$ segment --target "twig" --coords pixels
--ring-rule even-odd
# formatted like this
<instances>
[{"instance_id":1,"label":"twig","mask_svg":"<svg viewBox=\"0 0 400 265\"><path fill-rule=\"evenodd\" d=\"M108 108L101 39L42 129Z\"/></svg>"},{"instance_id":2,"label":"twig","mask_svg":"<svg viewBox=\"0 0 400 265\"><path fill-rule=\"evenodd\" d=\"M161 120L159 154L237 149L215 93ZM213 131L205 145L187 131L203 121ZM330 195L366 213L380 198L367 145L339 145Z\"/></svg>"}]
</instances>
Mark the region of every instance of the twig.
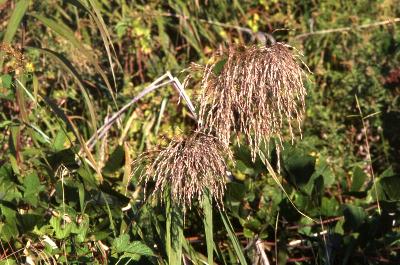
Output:
<instances>
[{"instance_id":1,"label":"twig","mask_svg":"<svg viewBox=\"0 0 400 265\"><path fill-rule=\"evenodd\" d=\"M160 87L170 83L173 81L162 82L164 83L158 84L168 76L167 72L166 74L165 74L158 78L141 92L122 108L111 117L104 125L100 127L97 131L86 143L90 150L92 148L97 140L102 138L106 132L118 118L121 115L132 105L149 93Z\"/></svg>"},{"instance_id":2,"label":"twig","mask_svg":"<svg viewBox=\"0 0 400 265\"><path fill-rule=\"evenodd\" d=\"M319 218L321 226L322 232L321 232L318 234L323 236L322 237L325 249L327 261L327 264L329 265L331 264L330 259L331 261L330 257L330 253L329 252L326 238L327 230L325 230L324 225L322 221L321 215L320 218Z\"/></svg>"},{"instance_id":3,"label":"twig","mask_svg":"<svg viewBox=\"0 0 400 265\"><path fill-rule=\"evenodd\" d=\"M295 36L296 39L300 39L315 35L320 35L332 33L336 33L345 32L353 30L359 30L373 27L377 27L385 25L392 24L400 22L400 18L393 18L395 19L390 19L382 21L371 23L353 26L330 29L323 30L305 33Z\"/></svg>"},{"instance_id":4,"label":"twig","mask_svg":"<svg viewBox=\"0 0 400 265\"><path fill-rule=\"evenodd\" d=\"M93 148L96 142L100 139L104 137L107 132L121 115L130 107L146 95L151 92L159 88L171 83L185 101L194 119L197 120L195 109L190 99L185 91L183 86L179 80L179 79L175 77L168 71L168 72L158 78L142 91L135 97L105 122L105 124L99 128L95 134L88 140L86 144L89 150ZM162 81L167 78L170 80L159 83Z\"/></svg>"},{"instance_id":5,"label":"twig","mask_svg":"<svg viewBox=\"0 0 400 265\"><path fill-rule=\"evenodd\" d=\"M299 239L297 240L293 240L288 243L288 247L294 247L300 245L308 240L303 239ZM313 237L317 237L321 236L325 237L325 235L329 232L325 230L318 233L314 233L310 235Z\"/></svg>"},{"instance_id":6,"label":"twig","mask_svg":"<svg viewBox=\"0 0 400 265\"><path fill-rule=\"evenodd\" d=\"M357 108L359 112L363 128L364 128L364 134L366 147L368 163L371 165L369 167L372 178L373 183L374 191L376 198L378 210L378 213L381 214L380 201L379 203L378 191L376 185L376 181L372 163L371 152L370 154L370 149L367 132L367 128L364 121L365 118L364 117L359 103L357 95L355 95L356 102Z\"/></svg>"},{"instance_id":7,"label":"twig","mask_svg":"<svg viewBox=\"0 0 400 265\"><path fill-rule=\"evenodd\" d=\"M256 242L256 247L258 252L260 253L262 262L263 265L270 265L270 263L264 249L263 243L261 239L258 239Z\"/></svg>"},{"instance_id":8,"label":"twig","mask_svg":"<svg viewBox=\"0 0 400 265\"><path fill-rule=\"evenodd\" d=\"M280 212L278 211L277 213L275 225L274 237L275 239L275 264L278 265L278 254L277 233L278 229L279 215Z\"/></svg>"},{"instance_id":9,"label":"twig","mask_svg":"<svg viewBox=\"0 0 400 265\"><path fill-rule=\"evenodd\" d=\"M197 116L195 110L195 109L190 99L186 93L182 84L177 78L172 76L170 72L167 72L168 77L169 77L173 84L173 85L175 88L187 103L189 109L194 117L195 120L197 120Z\"/></svg>"}]
</instances>

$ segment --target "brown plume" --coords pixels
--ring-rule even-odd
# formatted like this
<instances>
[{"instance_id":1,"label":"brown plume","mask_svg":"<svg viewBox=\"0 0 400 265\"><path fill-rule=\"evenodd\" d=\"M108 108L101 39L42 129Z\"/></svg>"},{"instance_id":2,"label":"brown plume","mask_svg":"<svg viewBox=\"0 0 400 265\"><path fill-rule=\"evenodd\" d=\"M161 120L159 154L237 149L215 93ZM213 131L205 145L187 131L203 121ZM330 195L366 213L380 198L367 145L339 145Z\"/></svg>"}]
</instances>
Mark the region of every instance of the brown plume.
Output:
<instances>
[{"instance_id":1,"label":"brown plume","mask_svg":"<svg viewBox=\"0 0 400 265\"><path fill-rule=\"evenodd\" d=\"M153 194L163 199L165 192L169 192L173 201L184 207L191 206L193 199L200 200L207 188L213 197L221 206L224 193L226 181L226 172L227 168L224 158L232 158L231 151L227 148L215 137L199 132L195 132L191 135L184 138L177 138L171 141L169 145L164 149L154 152L148 152L141 155L134 161L134 166L137 170L144 164L141 174L141 181L145 183L146 188L149 181L155 181L155 186Z\"/></svg>"},{"instance_id":2,"label":"brown plume","mask_svg":"<svg viewBox=\"0 0 400 265\"><path fill-rule=\"evenodd\" d=\"M228 147L232 132L244 134L249 144L253 161L259 151L260 143L264 140L267 144L273 137L279 140L277 149L278 153L287 134L293 143L295 136L295 127L301 135L300 123L301 124L305 108L304 103L306 93L302 79L305 73L299 65L297 56L290 50L290 46L278 42L270 47L261 47L253 46L249 47L239 46L230 47L226 54L216 55L214 62L202 68L197 65L195 71L201 70L203 75L201 83L202 93L200 99L199 128L207 133L213 133Z\"/></svg>"}]
</instances>

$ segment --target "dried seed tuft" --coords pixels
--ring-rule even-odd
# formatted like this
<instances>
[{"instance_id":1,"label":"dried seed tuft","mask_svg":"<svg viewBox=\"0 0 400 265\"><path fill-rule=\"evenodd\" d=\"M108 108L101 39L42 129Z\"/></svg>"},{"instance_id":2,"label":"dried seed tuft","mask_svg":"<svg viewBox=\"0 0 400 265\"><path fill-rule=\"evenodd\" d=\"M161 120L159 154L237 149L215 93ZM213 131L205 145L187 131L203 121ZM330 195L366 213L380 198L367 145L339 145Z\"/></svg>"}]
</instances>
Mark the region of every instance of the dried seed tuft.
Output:
<instances>
[{"instance_id":1,"label":"dried seed tuft","mask_svg":"<svg viewBox=\"0 0 400 265\"><path fill-rule=\"evenodd\" d=\"M232 131L244 134L250 147L253 161L259 151L261 142L269 143L271 138L278 139L277 149L278 153L282 146L282 142L289 136L292 142L295 140L295 127L301 136L301 130L300 125L302 121L305 108L304 102L306 94L302 79L305 74L298 62L297 56L290 50L291 46L278 42L270 47L261 47L253 46L249 47L239 46L230 47L226 54L215 55L214 62L202 68L197 65L194 71L201 71L203 75L201 83L202 93L200 97L199 128L207 133L213 133L228 147Z\"/></svg>"},{"instance_id":2,"label":"dried seed tuft","mask_svg":"<svg viewBox=\"0 0 400 265\"><path fill-rule=\"evenodd\" d=\"M134 161L134 167L137 170L142 167L140 175L141 182L145 182L146 189L149 181L154 181L155 183L153 194L160 197L163 200L165 192L169 192L172 200L186 209L186 207L191 207L193 199L200 200L207 188L220 207L221 206L225 188L227 166L224 159L226 157L231 159L232 155L230 150L220 143L218 139L212 136L199 132L195 132L186 138L177 138L171 141L166 148L156 152L148 152L141 155Z\"/></svg>"}]
</instances>

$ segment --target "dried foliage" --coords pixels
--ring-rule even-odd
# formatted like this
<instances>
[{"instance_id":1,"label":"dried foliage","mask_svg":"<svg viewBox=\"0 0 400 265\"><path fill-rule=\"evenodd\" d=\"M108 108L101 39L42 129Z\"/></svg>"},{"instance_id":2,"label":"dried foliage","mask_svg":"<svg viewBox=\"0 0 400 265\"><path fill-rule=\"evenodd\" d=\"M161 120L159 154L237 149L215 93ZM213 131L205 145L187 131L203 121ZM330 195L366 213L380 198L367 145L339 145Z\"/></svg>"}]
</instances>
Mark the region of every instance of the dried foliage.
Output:
<instances>
[{"instance_id":1,"label":"dried foliage","mask_svg":"<svg viewBox=\"0 0 400 265\"><path fill-rule=\"evenodd\" d=\"M149 181L155 181L154 195L160 196L162 201L164 192L170 192L172 200L185 208L188 206L191 207L193 199L200 200L207 188L220 207L222 204L226 181L226 174L227 166L224 158L232 159L231 151L227 148L215 137L199 132L195 132L186 138L177 138L171 141L166 148L156 152L148 152L141 155L134 161L135 172L141 169L140 178L143 183L144 180L146 188Z\"/></svg>"},{"instance_id":2,"label":"dried foliage","mask_svg":"<svg viewBox=\"0 0 400 265\"><path fill-rule=\"evenodd\" d=\"M4 42L0 42L0 52L4 53L6 53L1 56L7 55L13 62L10 65L11 70L10 71L16 70L24 68L25 63L25 59L24 56L20 50L14 47L9 44Z\"/></svg>"},{"instance_id":3,"label":"dried foliage","mask_svg":"<svg viewBox=\"0 0 400 265\"><path fill-rule=\"evenodd\" d=\"M213 132L225 145L229 145L232 131L244 133L250 146L253 160L259 151L260 143L264 140L266 144L274 137L278 138L277 151L279 151L286 134L286 127L293 142L295 136L294 127L298 127L298 131L301 135L300 126L304 111L304 100L306 93L302 80L304 73L298 62L297 56L291 51L291 47L282 43L277 43L269 47L261 47L253 46L249 47L239 46L230 47L227 54L218 54L214 62L201 69L203 73L201 84L202 92L200 100L199 126L207 132Z\"/></svg>"}]
</instances>

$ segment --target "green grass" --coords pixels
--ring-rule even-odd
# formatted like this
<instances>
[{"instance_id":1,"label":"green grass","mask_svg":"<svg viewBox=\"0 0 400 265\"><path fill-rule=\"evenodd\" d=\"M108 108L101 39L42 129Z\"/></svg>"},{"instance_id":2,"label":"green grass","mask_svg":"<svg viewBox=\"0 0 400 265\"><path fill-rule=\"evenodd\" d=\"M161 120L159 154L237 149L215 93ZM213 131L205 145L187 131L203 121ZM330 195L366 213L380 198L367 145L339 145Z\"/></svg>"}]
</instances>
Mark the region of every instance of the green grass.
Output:
<instances>
[{"instance_id":1,"label":"green grass","mask_svg":"<svg viewBox=\"0 0 400 265\"><path fill-rule=\"evenodd\" d=\"M357 28L400 16L400 10L395 1L321 2L233 1L229 4L222 1L203 3L196 1L78 1L0 1L3 19L0 28L0 41L11 45L11 50L2 49L0 55L0 264L15 264L33 262L37 264L186 264L189 260L194 264L253 264L261 260L257 245L260 241L270 264L399 264L399 231L399 155L398 125L400 121L399 88L400 33L397 23ZM306 118L302 126L303 136L293 144L285 142L281 157L281 172L277 170L277 158L273 144L262 149L264 155L253 160L242 135L232 135L234 161L228 165L231 172L225 192L223 210L207 193L185 213L168 198L164 204L151 195L152 182L145 193L138 173L132 174L132 163L141 153L165 146L177 135L191 134L196 124L184 100L170 84L142 97L124 112L102 138L96 139L96 132L112 115L122 108L156 79L169 71L183 83L191 62L206 65L214 52L233 43L250 44L258 39L250 35L251 30L272 34L277 41L289 43L305 55L301 58L312 70L307 81ZM194 82L184 89L198 111L200 90ZM301 34L351 26L354 30L297 37ZM18 65L17 55L20 51L24 56L23 65ZM95 144L87 143L94 134Z\"/></svg>"}]
</instances>

